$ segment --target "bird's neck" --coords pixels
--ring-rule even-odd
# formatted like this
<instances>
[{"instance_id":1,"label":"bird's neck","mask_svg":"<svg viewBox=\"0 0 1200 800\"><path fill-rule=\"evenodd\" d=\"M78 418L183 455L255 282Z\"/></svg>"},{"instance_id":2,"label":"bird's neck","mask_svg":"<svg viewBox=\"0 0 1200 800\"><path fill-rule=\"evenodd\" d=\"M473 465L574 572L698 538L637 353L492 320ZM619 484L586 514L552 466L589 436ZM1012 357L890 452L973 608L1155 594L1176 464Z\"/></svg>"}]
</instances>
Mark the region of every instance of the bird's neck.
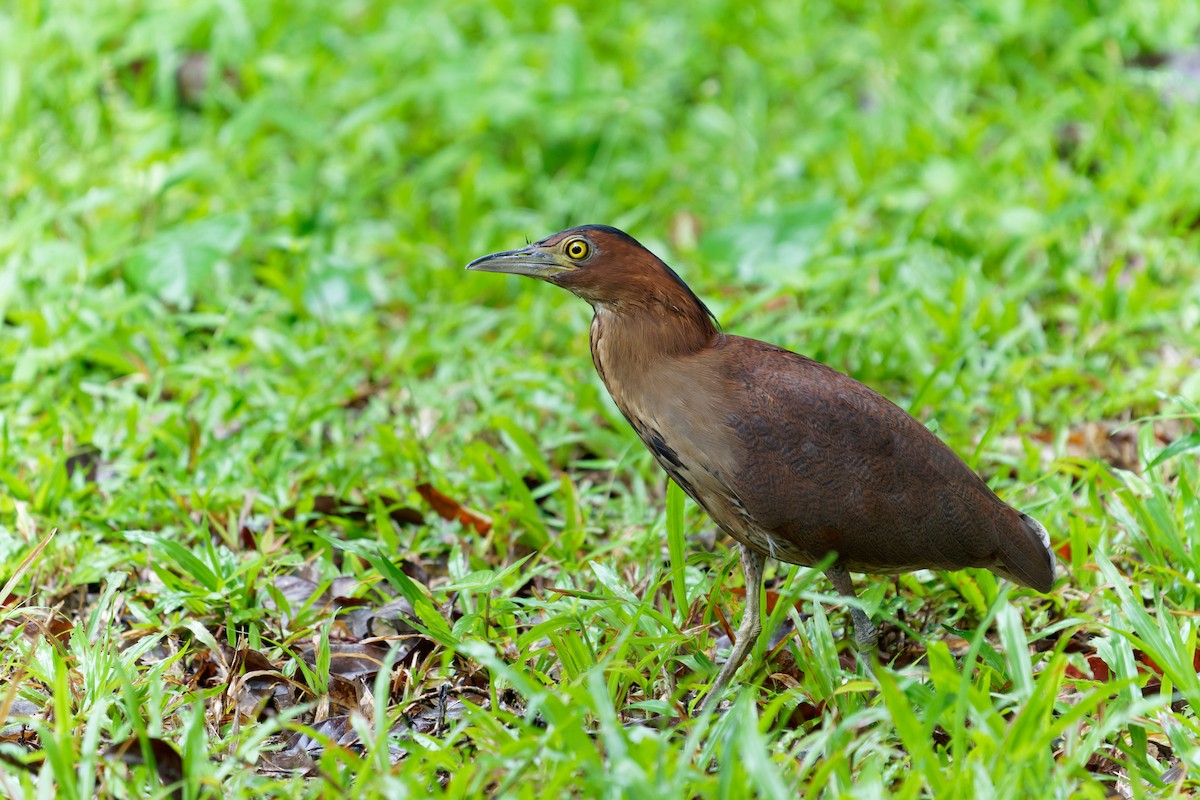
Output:
<instances>
[{"instance_id":1,"label":"bird's neck","mask_svg":"<svg viewBox=\"0 0 1200 800\"><path fill-rule=\"evenodd\" d=\"M629 387L653 379L658 370L669 369L671 361L688 357L716 344L720 335L711 319L703 309L662 303L640 304L634 307L611 304L594 303L594 315L590 332L591 349L595 365L602 379L613 393L615 384Z\"/></svg>"}]
</instances>

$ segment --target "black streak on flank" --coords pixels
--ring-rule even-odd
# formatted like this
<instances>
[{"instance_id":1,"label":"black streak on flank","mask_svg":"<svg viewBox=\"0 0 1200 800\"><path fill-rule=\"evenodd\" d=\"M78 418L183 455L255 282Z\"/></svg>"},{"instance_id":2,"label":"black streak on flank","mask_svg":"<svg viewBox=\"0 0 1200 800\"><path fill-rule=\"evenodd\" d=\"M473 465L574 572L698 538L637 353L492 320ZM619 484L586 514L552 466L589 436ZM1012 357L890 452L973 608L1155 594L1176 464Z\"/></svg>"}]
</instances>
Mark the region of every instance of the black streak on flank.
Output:
<instances>
[{"instance_id":1,"label":"black streak on flank","mask_svg":"<svg viewBox=\"0 0 1200 800\"><path fill-rule=\"evenodd\" d=\"M684 466L676 451L669 447L658 432L649 428L640 420L629 420L648 448L653 452L660 464L674 482L688 495L698 503L700 502L694 488L684 476L683 471Z\"/></svg>"},{"instance_id":2,"label":"black streak on flank","mask_svg":"<svg viewBox=\"0 0 1200 800\"><path fill-rule=\"evenodd\" d=\"M664 469L672 480L690 497L699 504L700 501L694 488L683 475L679 468L668 463L661 463Z\"/></svg>"},{"instance_id":3,"label":"black streak on flank","mask_svg":"<svg viewBox=\"0 0 1200 800\"><path fill-rule=\"evenodd\" d=\"M659 457L660 461L665 461L677 468L684 466L679 458L677 452L668 446L657 431L649 430L647 433L646 441L651 450Z\"/></svg>"}]
</instances>

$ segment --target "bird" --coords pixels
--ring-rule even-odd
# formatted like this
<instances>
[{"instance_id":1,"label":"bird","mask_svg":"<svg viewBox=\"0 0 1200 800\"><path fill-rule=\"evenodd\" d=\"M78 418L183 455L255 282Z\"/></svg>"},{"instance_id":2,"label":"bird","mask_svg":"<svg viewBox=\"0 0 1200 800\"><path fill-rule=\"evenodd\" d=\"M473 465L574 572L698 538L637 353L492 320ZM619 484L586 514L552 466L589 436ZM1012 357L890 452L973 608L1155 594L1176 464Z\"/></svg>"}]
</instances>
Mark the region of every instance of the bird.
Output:
<instances>
[{"instance_id":1,"label":"bird","mask_svg":"<svg viewBox=\"0 0 1200 800\"><path fill-rule=\"evenodd\" d=\"M619 410L668 476L738 545L745 578L745 608L728 656L707 694L703 710L714 709L761 632L761 593L766 557L806 567L834 559L824 573L840 596L857 600L849 573L891 574L926 569L984 568L1001 577L1046 594L1052 589L1056 565L1048 531L1038 521L1004 503L950 447L908 412L854 378L806 356L766 342L725 333L710 310L670 266L621 229L595 224L570 228L518 249L485 255L468 263L467 270L528 276L564 288L591 304L590 347L595 369ZM858 643L867 650L876 644L876 627L856 602L848 604Z\"/></svg>"}]
</instances>

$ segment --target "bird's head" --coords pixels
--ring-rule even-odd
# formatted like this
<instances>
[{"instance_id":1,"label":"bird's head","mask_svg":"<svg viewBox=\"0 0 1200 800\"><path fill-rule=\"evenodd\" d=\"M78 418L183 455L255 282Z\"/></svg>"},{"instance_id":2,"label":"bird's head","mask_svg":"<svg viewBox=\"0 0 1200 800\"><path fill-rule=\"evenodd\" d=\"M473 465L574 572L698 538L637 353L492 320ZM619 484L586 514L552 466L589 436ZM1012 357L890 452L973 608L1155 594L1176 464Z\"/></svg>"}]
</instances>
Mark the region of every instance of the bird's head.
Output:
<instances>
[{"instance_id":1,"label":"bird's head","mask_svg":"<svg viewBox=\"0 0 1200 800\"><path fill-rule=\"evenodd\" d=\"M714 325L711 312L672 269L628 234L613 227L602 225L586 225L565 230L522 248L483 256L467 265L470 270L515 274L538 278L566 289L586 300L596 308L620 312L633 312L640 309L666 309L687 317L699 317Z\"/></svg>"}]
</instances>

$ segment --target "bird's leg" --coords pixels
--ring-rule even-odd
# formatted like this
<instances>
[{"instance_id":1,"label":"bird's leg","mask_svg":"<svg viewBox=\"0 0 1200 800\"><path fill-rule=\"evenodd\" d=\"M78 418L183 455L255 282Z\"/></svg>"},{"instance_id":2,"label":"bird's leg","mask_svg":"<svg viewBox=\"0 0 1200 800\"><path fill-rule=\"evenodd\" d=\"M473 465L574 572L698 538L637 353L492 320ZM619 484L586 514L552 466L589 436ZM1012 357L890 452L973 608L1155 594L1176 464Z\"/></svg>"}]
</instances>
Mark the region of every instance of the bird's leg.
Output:
<instances>
[{"instance_id":1,"label":"bird's leg","mask_svg":"<svg viewBox=\"0 0 1200 800\"><path fill-rule=\"evenodd\" d=\"M727 659L716 680L712 685L704 704L704 711L712 710L719 703L723 692L755 643L762 629L761 612L761 595L765 556L744 544L740 544L740 555L745 577L745 591L746 603L741 622L736 632L734 642Z\"/></svg>"},{"instance_id":2,"label":"bird's leg","mask_svg":"<svg viewBox=\"0 0 1200 800\"><path fill-rule=\"evenodd\" d=\"M856 605L851 605L849 610L854 624L855 632L855 637L860 646L866 648L874 648L877 640L877 629L863 610ZM825 574L839 594L856 600L857 598L850 575L844 567L834 566L826 570Z\"/></svg>"}]
</instances>

